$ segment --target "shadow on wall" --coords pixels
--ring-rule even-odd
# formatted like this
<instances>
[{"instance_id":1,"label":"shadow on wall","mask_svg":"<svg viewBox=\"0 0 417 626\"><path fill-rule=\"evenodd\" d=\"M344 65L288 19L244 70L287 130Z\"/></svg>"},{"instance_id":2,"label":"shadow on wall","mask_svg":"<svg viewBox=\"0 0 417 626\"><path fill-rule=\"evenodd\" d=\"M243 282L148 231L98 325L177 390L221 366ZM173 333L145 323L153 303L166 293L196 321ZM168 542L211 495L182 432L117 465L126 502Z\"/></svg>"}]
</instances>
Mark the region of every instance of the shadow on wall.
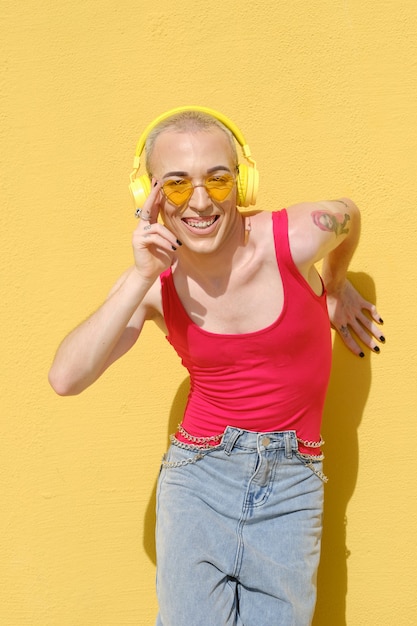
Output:
<instances>
[{"instance_id":1,"label":"shadow on wall","mask_svg":"<svg viewBox=\"0 0 417 626\"><path fill-rule=\"evenodd\" d=\"M322 434L325 441L325 472L329 477L329 482L325 487L325 502L321 561L318 576L318 598L313 626L346 626L347 562L349 552L346 543L347 506L355 488L358 471L358 430L370 388L372 355L367 352L365 358L361 360L350 354L337 337L334 344L332 372L324 414ZM145 514L143 543L146 552L151 561L156 565L155 538L155 522L156 482ZM168 434L174 432L182 418L189 391L189 381L188 376L179 387L174 399L169 417ZM375 290L373 282L368 275L350 273L349 278L367 300L375 303Z\"/></svg>"},{"instance_id":2,"label":"shadow on wall","mask_svg":"<svg viewBox=\"0 0 417 626\"><path fill-rule=\"evenodd\" d=\"M332 373L324 412L322 434L325 441L325 473L330 478L325 487L325 496L321 560L318 575L318 596L313 626L346 626L346 598L348 586L348 572L347 563L350 552L346 543L347 507L354 491L357 479L359 463L358 442L358 431L369 392L371 380L371 355L367 349L364 359L359 359L347 351L338 336L334 344ZM362 273L349 273L349 279L367 300L375 302L375 287L371 277Z\"/></svg>"}]
</instances>

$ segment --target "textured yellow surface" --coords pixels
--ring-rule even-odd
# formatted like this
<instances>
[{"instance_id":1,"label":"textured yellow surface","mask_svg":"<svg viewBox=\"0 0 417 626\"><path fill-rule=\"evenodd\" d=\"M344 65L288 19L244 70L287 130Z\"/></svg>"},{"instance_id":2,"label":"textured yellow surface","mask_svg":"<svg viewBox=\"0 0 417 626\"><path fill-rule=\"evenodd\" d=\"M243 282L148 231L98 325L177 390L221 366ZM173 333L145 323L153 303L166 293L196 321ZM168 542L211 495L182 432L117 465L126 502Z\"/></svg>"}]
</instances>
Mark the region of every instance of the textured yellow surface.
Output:
<instances>
[{"instance_id":1,"label":"textured yellow surface","mask_svg":"<svg viewBox=\"0 0 417 626\"><path fill-rule=\"evenodd\" d=\"M328 476L323 553L315 626L404 626L417 623L416 586L416 338L415 334L417 198L417 9L414 1L313 0L196 3L189 0L150 2L95 0L42 0L19 3L3 0L1 14L1 306L2 364L0 438L0 623L6 626L152 626L155 617L154 486L167 436L179 419L187 391L187 376L159 330L146 328L138 346L81 397L59 399L48 386L46 375L56 347L66 332L98 306L115 278L130 262L130 234L135 225L127 187L136 142L145 125L168 108L191 103L219 109L242 129L262 174L258 206L269 211L299 201L351 195L363 210L363 238L352 264L353 280L371 300L376 295L388 342L380 354L356 360L335 340L334 367L323 428Z\"/></svg>"}]
</instances>

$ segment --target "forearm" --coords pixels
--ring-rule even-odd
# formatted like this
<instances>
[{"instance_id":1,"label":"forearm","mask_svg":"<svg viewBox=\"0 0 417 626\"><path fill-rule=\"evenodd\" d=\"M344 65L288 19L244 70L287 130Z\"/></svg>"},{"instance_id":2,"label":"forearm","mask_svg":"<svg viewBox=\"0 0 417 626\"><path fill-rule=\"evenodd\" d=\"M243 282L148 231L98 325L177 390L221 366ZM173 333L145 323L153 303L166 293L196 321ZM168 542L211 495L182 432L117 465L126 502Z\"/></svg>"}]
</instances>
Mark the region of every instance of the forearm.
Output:
<instances>
[{"instance_id":1,"label":"forearm","mask_svg":"<svg viewBox=\"0 0 417 626\"><path fill-rule=\"evenodd\" d=\"M328 293L336 293L342 286L346 277L349 265L358 244L360 236L361 221L359 209L350 199L344 199L339 201L344 204L349 212L349 231L347 235L340 244L324 257L321 272Z\"/></svg>"},{"instance_id":2,"label":"forearm","mask_svg":"<svg viewBox=\"0 0 417 626\"><path fill-rule=\"evenodd\" d=\"M126 328L133 315L142 302L150 287L149 283L141 279L134 270L129 272L99 309L70 333L63 341L57 351L49 373L49 381L54 390L61 395L74 395L80 393L97 379L111 362L111 355L118 351L122 353L129 349L129 339L124 340L123 336L126 332ZM135 338L132 338L130 343L134 344Z\"/></svg>"}]
</instances>

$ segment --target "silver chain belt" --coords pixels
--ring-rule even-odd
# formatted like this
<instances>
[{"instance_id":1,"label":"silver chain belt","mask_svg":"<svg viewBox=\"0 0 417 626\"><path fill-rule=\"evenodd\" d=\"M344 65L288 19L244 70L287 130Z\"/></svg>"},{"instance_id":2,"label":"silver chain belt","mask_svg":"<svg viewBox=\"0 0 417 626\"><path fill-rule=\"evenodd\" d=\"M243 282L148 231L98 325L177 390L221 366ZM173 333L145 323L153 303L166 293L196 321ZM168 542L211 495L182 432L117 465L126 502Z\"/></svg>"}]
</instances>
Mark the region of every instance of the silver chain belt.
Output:
<instances>
[{"instance_id":1,"label":"silver chain belt","mask_svg":"<svg viewBox=\"0 0 417 626\"><path fill-rule=\"evenodd\" d=\"M224 433L217 435L210 436L206 437L199 437L193 436L186 431L181 424L178 424L178 432L186 439L196 445L198 445L201 447L209 447L211 443L218 443L222 438Z\"/></svg>"},{"instance_id":2,"label":"silver chain belt","mask_svg":"<svg viewBox=\"0 0 417 626\"><path fill-rule=\"evenodd\" d=\"M193 464L204 457L204 453L198 450L210 448L212 442L218 443L223 436L223 434L206 437L198 437L190 435L179 423L178 431L184 438L192 443L189 444L179 441L174 434L170 435L171 443L180 448L198 452L194 456L178 461L166 461L164 456L162 460L162 466L165 468L175 468L182 467L189 464ZM329 481L326 475L314 466L314 461L321 461L325 458L323 454L317 455L310 455L298 452L299 456L306 462L306 466L310 469L324 482ZM298 442L307 447L318 448L325 443L321 437L319 442L304 440L297 437Z\"/></svg>"},{"instance_id":3,"label":"silver chain belt","mask_svg":"<svg viewBox=\"0 0 417 626\"><path fill-rule=\"evenodd\" d=\"M300 443L306 447L317 448L318 448L325 444L325 441L321 438L320 437L320 441L312 441L304 440L298 437L297 438L297 442Z\"/></svg>"},{"instance_id":4,"label":"silver chain belt","mask_svg":"<svg viewBox=\"0 0 417 626\"><path fill-rule=\"evenodd\" d=\"M194 444L199 445L202 447L208 447L212 443L216 443L220 441L224 433L217 435L210 436L204 437L200 437L194 436L190 434L183 428L182 424L178 424L178 432L186 439ZM314 448L318 448L325 444L325 441L320 437L319 441L304 440L297 436L297 442L300 443L306 447Z\"/></svg>"}]
</instances>

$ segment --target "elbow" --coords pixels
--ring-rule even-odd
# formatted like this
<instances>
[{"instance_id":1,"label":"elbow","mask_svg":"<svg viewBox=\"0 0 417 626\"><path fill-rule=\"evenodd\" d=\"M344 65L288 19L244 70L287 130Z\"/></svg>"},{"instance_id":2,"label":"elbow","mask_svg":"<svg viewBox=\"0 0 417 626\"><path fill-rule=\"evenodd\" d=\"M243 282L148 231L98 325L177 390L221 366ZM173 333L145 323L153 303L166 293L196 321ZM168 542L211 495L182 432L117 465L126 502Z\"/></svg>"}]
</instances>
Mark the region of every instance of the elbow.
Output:
<instances>
[{"instance_id":1,"label":"elbow","mask_svg":"<svg viewBox=\"0 0 417 626\"><path fill-rule=\"evenodd\" d=\"M76 383L70 380L68 376L66 376L62 373L58 372L54 366L52 366L48 374L48 381L50 385L57 395L64 397L78 395L83 389L79 388Z\"/></svg>"}]
</instances>

